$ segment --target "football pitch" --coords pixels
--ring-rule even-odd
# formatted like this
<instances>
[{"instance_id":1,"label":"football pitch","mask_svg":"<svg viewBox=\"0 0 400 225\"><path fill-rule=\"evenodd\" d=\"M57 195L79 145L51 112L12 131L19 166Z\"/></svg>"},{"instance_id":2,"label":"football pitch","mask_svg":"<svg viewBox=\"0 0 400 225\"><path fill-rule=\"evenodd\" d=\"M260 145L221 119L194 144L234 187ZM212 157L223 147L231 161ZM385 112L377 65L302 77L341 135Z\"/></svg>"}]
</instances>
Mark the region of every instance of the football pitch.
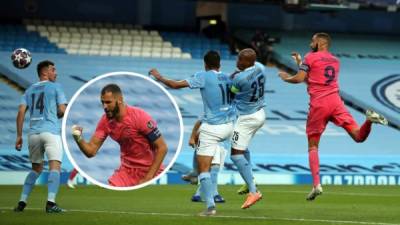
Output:
<instances>
[{"instance_id":1,"label":"football pitch","mask_svg":"<svg viewBox=\"0 0 400 225\"><path fill-rule=\"evenodd\" d=\"M112 191L93 186L79 186L75 189L61 187L57 200L60 206L69 211L61 214L45 214L44 209L47 192L47 186L37 186L31 194L27 208L21 213L16 213L12 211L19 197L21 186L0 186L0 224L4 225L19 224L39 225L48 224L56 225L61 224L103 224L107 225L138 224L148 225L155 224L165 225L170 224L227 224L231 225L240 224L349 224L400 224L400 188L396 186L324 186L324 194L320 196L313 202L308 202L304 199L310 188L309 186L258 186L263 194L263 199L249 209L244 210L240 209L245 197L236 194L237 186L219 186L220 192L227 201L222 204L217 204L217 215L213 217L201 217L196 215L204 209L204 203L191 203L190 198L196 187L189 185L165 185L161 186L150 186L139 190L129 191Z\"/></svg>"}]
</instances>

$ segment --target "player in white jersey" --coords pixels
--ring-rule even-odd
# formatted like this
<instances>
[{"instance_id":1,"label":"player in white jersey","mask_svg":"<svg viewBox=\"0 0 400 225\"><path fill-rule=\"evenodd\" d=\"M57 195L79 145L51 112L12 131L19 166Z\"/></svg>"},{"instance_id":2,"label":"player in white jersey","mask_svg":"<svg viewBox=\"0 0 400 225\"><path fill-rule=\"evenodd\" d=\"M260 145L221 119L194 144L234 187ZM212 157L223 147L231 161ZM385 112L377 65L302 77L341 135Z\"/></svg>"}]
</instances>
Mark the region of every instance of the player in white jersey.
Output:
<instances>
[{"instance_id":1,"label":"player in white jersey","mask_svg":"<svg viewBox=\"0 0 400 225\"><path fill-rule=\"evenodd\" d=\"M28 174L25 180L20 200L14 210L16 212L22 212L26 206L28 197L34 186L36 181L43 169L44 153L47 157L49 166L48 185L48 199L46 205L46 213L59 213L65 211L56 205L55 200L59 188L61 163L63 153L60 134L61 130L58 119L63 117L67 102L65 95L60 85L55 82L57 76L56 69L53 62L45 60L39 63L37 67L37 71L40 81L31 85L22 96L16 121L17 127L17 136L15 146L16 150L20 151L23 143L22 132L25 113L29 110L30 120L30 127L28 137L29 156L32 163L32 169Z\"/></svg>"},{"instance_id":2,"label":"player in white jersey","mask_svg":"<svg viewBox=\"0 0 400 225\"><path fill-rule=\"evenodd\" d=\"M264 92L266 75L265 66L257 62L256 61L256 53L251 49L245 49L239 52L237 63L238 72L232 75L232 86L231 91L235 93L234 104L238 114L238 118L235 124L232 139L231 154L231 158L249 188L249 193L244 203L241 208L244 209L248 208L262 198L262 194L257 190L254 182L250 160L246 158L245 154L251 140L257 131L263 126L265 121L264 102Z\"/></svg>"},{"instance_id":3,"label":"player in white jersey","mask_svg":"<svg viewBox=\"0 0 400 225\"><path fill-rule=\"evenodd\" d=\"M199 215L207 216L216 215L215 203L213 197L213 187L217 184L213 184L210 173L210 169L213 158L217 149L221 147L219 143L231 137L235 112L231 104L231 98L230 91L231 83L229 76L219 71L220 67L220 57L218 53L214 51L208 51L204 57L205 71L199 72L187 79L178 81L164 78L156 69L150 70L149 74L152 75L159 81L171 88L176 88L174 89L189 87L193 89L200 89L204 108L204 114L202 117L202 123L200 128L199 141L197 152L197 157L200 183L202 187L201 191L206 201L207 209Z\"/></svg>"}]
</instances>

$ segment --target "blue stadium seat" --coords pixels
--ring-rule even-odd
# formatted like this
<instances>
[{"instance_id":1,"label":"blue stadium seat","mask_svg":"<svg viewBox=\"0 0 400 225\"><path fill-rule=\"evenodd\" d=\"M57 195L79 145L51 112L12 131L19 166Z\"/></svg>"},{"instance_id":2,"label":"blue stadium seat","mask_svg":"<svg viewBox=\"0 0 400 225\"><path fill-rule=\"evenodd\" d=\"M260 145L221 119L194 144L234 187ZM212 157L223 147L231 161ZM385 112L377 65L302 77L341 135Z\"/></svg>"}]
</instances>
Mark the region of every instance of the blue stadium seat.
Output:
<instances>
[{"instance_id":1,"label":"blue stadium seat","mask_svg":"<svg viewBox=\"0 0 400 225\"><path fill-rule=\"evenodd\" d=\"M161 35L165 41L169 41L175 46L182 48L184 52L188 52L192 54L192 58L202 58L205 51L213 49L214 50L224 49L228 49L227 45L222 43L217 39L209 39L203 36L194 33L182 32L160 32ZM229 56L224 58L229 59ZM201 50L195 50L199 48Z\"/></svg>"},{"instance_id":2,"label":"blue stadium seat","mask_svg":"<svg viewBox=\"0 0 400 225\"><path fill-rule=\"evenodd\" d=\"M53 44L48 41L47 38L42 37L36 32L28 32L23 25L6 25L8 24L0 26L0 49L3 51L11 51L16 48L20 48L22 47L27 49L33 52L38 52L61 53L65 53L65 51L61 51Z\"/></svg>"}]
</instances>

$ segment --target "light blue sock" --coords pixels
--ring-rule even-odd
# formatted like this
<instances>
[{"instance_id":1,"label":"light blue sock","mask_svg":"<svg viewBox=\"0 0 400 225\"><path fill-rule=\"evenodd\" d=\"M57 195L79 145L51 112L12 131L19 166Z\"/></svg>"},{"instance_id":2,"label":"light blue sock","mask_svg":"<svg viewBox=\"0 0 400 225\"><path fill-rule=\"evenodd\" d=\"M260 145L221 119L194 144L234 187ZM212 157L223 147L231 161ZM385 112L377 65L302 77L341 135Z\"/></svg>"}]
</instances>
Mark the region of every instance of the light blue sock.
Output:
<instances>
[{"instance_id":1,"label":"light blue sock","mask_svg":"<svg viewBox=\"0 0 400 225\"><path fill-rule=\"evenodd\" d=\"M60 180L60 171L56 170L50 170L48 177L48 201L55 202L55 199L59 188Z\"/></svg>"},{"instance_id":2,"label":"light blue sock","mask_svg":"<svg viewBox=\"0 0 400 225\"><path fill-rule=\"evenodd\" d=\"M219 194L218 191L218 176L220 168L220 166L218 165L212 165L210 170L211 180L213 184L213 196L215 196Z\"/></svg>"},{"instance_id":3,"label":"light blue sock","mask_svg":"<svg viewBox=\"0 0 400 225\"><path fill-rule=\"evenodd\" d=\"M246 159L251 166L252 166L250 154L250 150L247 148L245 152L244 150L244 154L243 154ZM253 178L253 183L254 181L254 176Z\"/></svg>"},{"instance_id":4,"label":"light blue sock","mask_svg":"<svg viewBox=\"0 0 400 225\"><path fill-rule=\"evenodd\" d=\"M201 174L200 172L199 178L201 186L201 189L202 197L203 195L206 202L207 208L214 207L215 207L215 204L213 196L213 185L211 180L211 176L209 172L202 172Z\"/></svg>"},{"instance_id":5,"label":"light blue sock","mask_svg":"<svg viewBox=\"0 0 400 225\"><path fill-rule=\"evenodd\" d=\"M246 159L249 163L250 164L251 164L250 153L249 149L245 149L247 150L243 152L245 153L243 154Z\"/></svg>"},{"instance_id":6,"label":"light blue sock","mask_svg":"<svg viewBox=\"0 0 400 225\"><path fill-rule=\"evenodd\" d=\"M193 195L197 196L201 196L201 184L199 184L195 194Z\"/></svg>"},{"instance_id":7,"label":"light blue sock","mask_svg":"<svg viewBox=\"0 0 400 225\"><path fill-rule=\"evenodd\" d=\"M251 193L256 193L257 190L253 180L252 168L251 164L247 161L243 154L239 154L235 155L231 155L231 158L238 170L240 174L246 183Z\"/></svg>"},{"instance_id":8,"label":"light blue sock","mask_svg":"<svg viewBox=\"0 0 400 225\"><path fill-rule=\"evenodd\" d=\"M193 166L192 174L195 176L198 176L198 169L197 156L196 151L194 151L193 156L192 166Z\"/></svg>"},{"instance_id":9,"label":"light blue sock","mask_svg":"<svg viewBox=\"0 0 400 225\"><path fill-rule=\"evenodd\" d=\"M36 181L40 174L35 171L31 170L28 174L24 182L23 189L21 195L20 201L27 202L27 200L34 186Z\"/></svg>"}]
</instances>

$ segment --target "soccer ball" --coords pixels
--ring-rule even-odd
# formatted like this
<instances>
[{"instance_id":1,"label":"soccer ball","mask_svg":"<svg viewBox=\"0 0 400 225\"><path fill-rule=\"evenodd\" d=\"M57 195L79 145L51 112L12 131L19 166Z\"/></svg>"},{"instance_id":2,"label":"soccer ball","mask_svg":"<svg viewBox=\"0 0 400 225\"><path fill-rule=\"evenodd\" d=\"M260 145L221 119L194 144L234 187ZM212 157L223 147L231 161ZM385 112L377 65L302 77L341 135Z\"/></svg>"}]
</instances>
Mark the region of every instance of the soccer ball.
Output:
<instances>
[{"instance_id":1,"label":"soccer ball","mask_svg":"<svg viewBox=\"0 0 400 225\"><path fill-rule=\"evenodd\" d=\"M28 67L30 64L32 60L31 54L27 49L21 48L19 48L14 50L11 56L12 62L15 67L19 69L23 69Z\"/></svg>"}]
</instances>

